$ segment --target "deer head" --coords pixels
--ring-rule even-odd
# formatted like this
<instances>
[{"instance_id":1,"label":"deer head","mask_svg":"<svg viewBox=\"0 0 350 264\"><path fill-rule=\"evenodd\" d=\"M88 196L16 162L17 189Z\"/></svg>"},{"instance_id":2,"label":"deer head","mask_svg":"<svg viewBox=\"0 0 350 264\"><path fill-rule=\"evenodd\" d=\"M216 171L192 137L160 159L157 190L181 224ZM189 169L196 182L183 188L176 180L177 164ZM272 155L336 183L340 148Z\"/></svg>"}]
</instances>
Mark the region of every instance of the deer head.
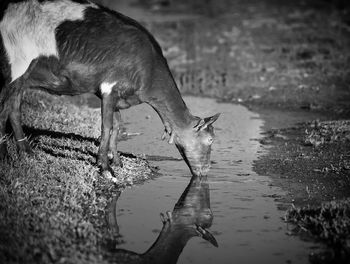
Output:
<instances>
[{"instance_id":1,"label":"deer head","mask_svg":"<svg viewBox=\"0 0 350 264\"><path fill-rule=\"evenodd\" d=\"M177 148L182 156L189 167L193 175L206 175L209 170L210 166L210 162L211 146L214 140L214 129L212 125L218 118L220 114L216 114L216 115L202 119L199 118L193 122L191 126L177 132L174 136L174 142Z\"/></svg>"}]
</instances>

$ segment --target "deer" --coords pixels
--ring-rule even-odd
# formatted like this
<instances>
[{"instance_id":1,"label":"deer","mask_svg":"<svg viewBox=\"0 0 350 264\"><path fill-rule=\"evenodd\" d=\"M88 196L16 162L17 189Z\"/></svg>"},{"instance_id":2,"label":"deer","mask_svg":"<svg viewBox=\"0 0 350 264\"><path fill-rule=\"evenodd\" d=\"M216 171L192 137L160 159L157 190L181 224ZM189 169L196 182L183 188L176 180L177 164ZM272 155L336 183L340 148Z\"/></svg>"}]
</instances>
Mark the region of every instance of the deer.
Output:
<instances>
[{"instance_id":1,"label":"deer","mask_svg":"<svg viewBox=\"0 0 350 264\"><path fill-rule=\"evenodd\" d=\"M188 241L192 238L198 236L212 244L213 246L218 247L218 244L215 238L207 229L212 226L213 218L213 214L210 208L210 196L209 185L207 181L207 176L201 176L193 175L188 185L176 203L172 212L169 211L164 214L160 214L163 225L162 229L156 240L146 252L140 254L126 249L114 248L108 253L108 257L114 260L118 263L146 264L147 263L158 264L167 263L171 264L176 263ZM116 206L117 200L113 200L113 205L109 207L107 218L108 226L115 237L115 232L119 232L119 227L117 221L117 213Z\"/></svg>"},{"instance_id":2,"label":"deer","mask_svg":"<svg viewBox=\"0 0 350 264\"><path fill-rule=\"evenodd\" d=\"M20 109L23 92L28 89L39 89L55 95L78 95L87 93L94 94L101 99L101 134L97 157L97 163L102 173L107 172L113 173L110 165L123 166L117 148L121 119L119 111L141 103L149 104L158 114L164 126L163 140L168 137L169 144L174 143L188 166L192 174L203 175L209 171L211 146L214 139L214 130L212 125L219 117L219 113L209 117L203 118L192 115L185 103L177 86L160 46L152 34L138 22L118 12L87 0L0 0L0 66L3 85L0 95L0 139L6 135L6 122L10 121L17 147L19 153L33 153L28 138L23 132ZM0 143L0 159L4 160L8 156L6 142Z\"/></svg>"}]
</instances>

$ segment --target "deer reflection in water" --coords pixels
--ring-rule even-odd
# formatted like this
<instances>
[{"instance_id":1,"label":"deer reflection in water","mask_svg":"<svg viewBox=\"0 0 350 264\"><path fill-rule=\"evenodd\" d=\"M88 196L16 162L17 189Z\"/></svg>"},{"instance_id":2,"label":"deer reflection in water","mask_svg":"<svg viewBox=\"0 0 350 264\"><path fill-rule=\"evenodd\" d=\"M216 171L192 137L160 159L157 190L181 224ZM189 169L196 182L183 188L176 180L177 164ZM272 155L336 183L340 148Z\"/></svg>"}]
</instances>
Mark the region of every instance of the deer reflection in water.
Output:
<instances>
[{"instance_id":1,"label":"deer reflection in water","mask_svg":"<svg viewBox=\"0 0 350 264\"><path fill-rule=\"evenodd\" d=\"M214 237L207 229L212 225L213 215L210 206L210 200L209 185L207 181L207 176L192 176L190 182L176 204L172 212L168 211L165 215L161 213L161 218L163 223L163 227L157 239L149 249L144 253L140 254L130 251L122 249L116 249L112 252L113 258L119 263L176 263L183 249L192 237L199 236L208 241L217 248L218 244ZM116 219L116 215L114 210L113 215L108 216L108 221L111 229L119 231Z\"/></svg>"}]
</instances>

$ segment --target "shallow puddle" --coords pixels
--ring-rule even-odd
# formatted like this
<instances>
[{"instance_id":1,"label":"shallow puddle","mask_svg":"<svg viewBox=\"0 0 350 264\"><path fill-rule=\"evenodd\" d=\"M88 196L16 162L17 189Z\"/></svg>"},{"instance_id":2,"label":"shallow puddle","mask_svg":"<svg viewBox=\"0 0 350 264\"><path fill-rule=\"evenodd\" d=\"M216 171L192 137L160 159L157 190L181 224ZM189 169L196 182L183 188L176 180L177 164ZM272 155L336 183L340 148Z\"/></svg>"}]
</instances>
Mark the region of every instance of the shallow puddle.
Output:
<instances>
[{"instance_id":1,"label":"shallow puddle","mask_svg":"<svg viewBox=\"0 0 350 264\"><path fill-rule=\"evenodd\" d=\"M219 112L223 113L215 124L216 136L212 152L212 168L208 176L208 181L210 192L210 203L214 218L210 230L218 243L218 248L198 236L189 240L177 262L179 263L308 263L308 255L311 249L317 248L316 244L309 242L302 241L297 237L287 235L288 227L282 220L284 212L278 210L278 202L274 199L283 194L282 190L271 185L271 180L267 177L258 175L252 171L252 163L265 151L258 141L261 136L263 122L257 114L251 112L241 105L218 103L211 99L186 97L185 101L193 113L200 116L208 116ZM174 146L160 140L163 130L163 126L157 114L148 105L140 105L121 112L128 132L138 135L119 144L120 151L147 155L152 164L159 167L161 176L142 185L133 187L124 191L119 198L116 206L117 218L120 234L124 242L118 247L139 253L147 251L156 240L163 226L159 214L171 211L190 181L190 173Z\"/></svg>"}]
</instances>

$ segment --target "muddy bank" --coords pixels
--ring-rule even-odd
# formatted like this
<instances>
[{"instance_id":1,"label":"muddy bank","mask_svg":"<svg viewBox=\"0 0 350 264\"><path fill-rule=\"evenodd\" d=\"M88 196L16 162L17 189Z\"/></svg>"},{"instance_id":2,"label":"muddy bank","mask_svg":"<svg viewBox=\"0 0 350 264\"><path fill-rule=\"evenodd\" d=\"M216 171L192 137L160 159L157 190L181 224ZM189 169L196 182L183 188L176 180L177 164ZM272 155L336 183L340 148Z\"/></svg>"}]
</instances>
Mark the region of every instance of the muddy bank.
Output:
<instances>
[{"instance_id":1,"label":"muddy bank","mask_svg":"<svg viewBox=\"0 0 350 264\"><path fill-rule=\"evenodd\" d=\"M314 207L310 206L301 208L293 207L289 209L285 217L286 221L292 223L296 226L291 232L291 234L298 234L304 237L307 236L312 236L318 240L326 244L329 248L310 253L309 259L311 263L319 264L323 263L349 263L350 246L348 242L350 226L350 200L348 199L324 203L320 206Z\"/></svg>"},{"instance_id":2,"label":"muddy bank","mask_svg":"<svg viewBox=\"0 0 350 264\"><path fill-rule=\"evenodd\" d=\"M303 123L287 128L269 130L265 133L265 137L260 143L267 146L269 151L267 155L262 157L254 163L254 168L259 174L268 175L274 179L275 184L282 186L288 193L284 200L295 205L318 204L324 201L347 198L350 194L350 158L349 121L331 121Z\"/></svg>"},{"instance_id":3,"label":"muddy bank","mask_svg":"<svg viewBox=\"0 0 350 264\"><path fill-rule=\"evenodd\" d=\"M254 162L254 170L261 175L268 175L273 181L273 185L279 186L288 192L278 200L283 203L282 210L286 210L286 221L295 224L295 229L291 231L291 235L297 235L321 241L327 245L329 249L318 252L313 252L310 256L311 263L348 263L350 256L348 243L350 223L349 219L350 171L350 120L332 120L330 121L318 121L304 122L285 128L275 129L267 128L264 137L260 142L268 149L268 153L262 156ZM270 119L269 126L276 123Z\"/></svg>"}]
</instances>

